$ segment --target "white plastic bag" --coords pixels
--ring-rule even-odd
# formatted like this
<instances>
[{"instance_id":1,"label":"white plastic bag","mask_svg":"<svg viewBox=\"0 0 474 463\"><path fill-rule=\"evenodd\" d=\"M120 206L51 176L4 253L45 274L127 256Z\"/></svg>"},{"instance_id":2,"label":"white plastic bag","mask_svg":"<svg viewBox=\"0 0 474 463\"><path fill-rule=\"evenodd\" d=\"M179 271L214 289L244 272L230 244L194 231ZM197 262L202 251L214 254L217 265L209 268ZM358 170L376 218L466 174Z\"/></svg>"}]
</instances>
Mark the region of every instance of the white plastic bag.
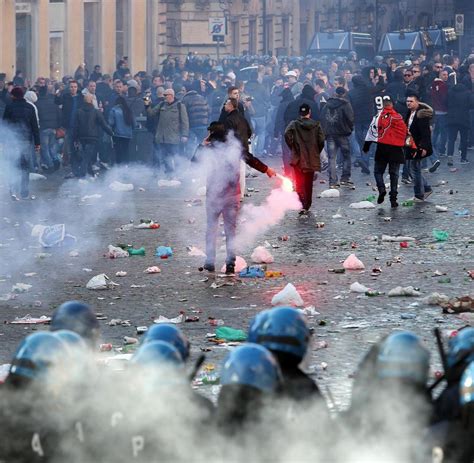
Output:
<instances>
[{"instance_id":1,"label":"white plastic bag","mask_svg":"<svg viewBox=\"0 0 474 463\"><path fill-rule=\"evenodd\" d=\"M274 306L287 306L285 305L300 307L304 306L303 300L293 284L288 283L280 292L273 296L271 303Z\"/></svg>"},{"instance_id":2,"label":"white plastic bag","mask_svg":"<svg viewBox=\"0 0 474 463\"><path fill-rule=\"evenodd\" d=\"M414 297L421 296L421 292L415 290L413 286L411 286L403 287L399 286L392 289L388 292L388 296L391 297Z\"/></svg>"},{"instance_id":3,"label":"white plastic bag","mask_svg":"<svg viewBox=\"0 0 474 463\"><path fill-rule=\"evenodd\" d=\"M90 279L86 286L87 289L94 290L105 290L110 288L111 287L116 286L120 286L119 285L113 282L108 278L106 274L99 274Z\"/></svg>"},{"instance_id":4,"label":"white plastic bag","mask_svg":"<svg viewBox=\"0 0 474 463\"><path fill-rule=\"evenodd\" d=\"M240 272L248 266L246 262L242 257L238 256L236 258L235 269L235 273L239 273ZM226 269L226 265L224 264L221 269L221 272L224 273Z\"/></svg>"},{"instance_id":5,"label":"white plastic bag","mask_svg":"<svg viewBox=\"0 0 474 463\"><path fill-rule=\"evenodd\" d=\"M257 246L259 247L256 247L251 255L252 262L259 264L264 263L272 263L274 262L274 258L271 254L266 248L262 246Z\"/></svg>"},{"instance_id":6,"label":"white plastic bag","mask_svg":"<svg viewBox=\"0 0 474 463\"><path fill-rule=\"evenodd\" d=\"M150 266L152 267L149 267L143 272L149 274L161 273L161 269L159 267L155 266Z\"/></svg>"},{"instance_id":7,"label":"white plastic bag","mask_svg":"<svg viewBox=\"0 0 474 463\"><path fill-rule=\"evenodd\" d=\"M113 181L109 186L110 189L117 192L133 191L134 189L134 185L132 184L127 184L116 181Z\"/></svg>"},{"instance_id":8,"label":"white plastic bag","mask_svg":"<svg viewBox=\"0 0 474 463\"><path fill-rule=\"evenodd\" d=\"M340 191L336 189L329 189L322 191L320 195L321 198L339 198L340 196Z\"/></svg>"},{"instance_id":9,"label":"white plastic bag","mask_svg":"<svg viewBox=\"0 0 474 463\"><path fill-rule=\"evenodd\" d=\"M179 187L181 184L181 182L177 180L172 180L160 179L157 184L158 184L159 187Z\"/></svg>"},{"instance_id":10,"label":"white plastic bag","mask_svg":"<svg viewBox=\"0 0 474 463\"><path fill-rule=\"evenodd\" d=\"M206 254L202 250L195 246L189 246L187 247L188 251L188 255L190 256L197 257L206 257Z\"/></svg>"},{"instance_id":11,"label":"white plastic bag","mask_svg":"<svg viewBox=\"0 0 474 463\"><path fill-rule=\"evenodd\" d=\"M365 265L357 258L355 254L350 254L346 259L343 264L343 267L347 270L361 270L365 269Z\"/></svg>"},{"instance_id":12,"label":"white plastic bag","mask_svg":"<svg viewBox=\"0 0 474 463\"><path fill-rule=\"evenodd\" d=\"M350 289L351 292L360 293L366 293L370 289L365 286L357 282L355 282L351 284Z\"/></svg>"},{"instance_id":13,"label":"white plastic bag","mask_svg":"<svg viewBox=\"0 0 474 463\"><path fill-rule=\"evenodd\" d=\"M168 318L164 316L161 315L156 319L154 321L155 324L159 324L166 323L176 324L184 322L185 318L184 314L180 314L179 316L172 318Z\"/></svg>"},{"instance_id":14,"label":"white plastic bag","mask_svg":"<svg viewBox=\"0 0 474 463\"><path fill-rule=\"evenodd\" d=\"M351 203L349 207L353 209L371 209L377 207L372 202L368 201L360 201L362 202Z\"/></svg>"},{"instance_id":15,"label":"white plastic bag","mask_svg":"<svg viewBox=\"0 0 474 463\"><path fill-rule=\"evenodd\" d=\"M198 188L197 192L197 196L206 196L206 186L201 186L203 187Z\"/></svg>"},{"instance_id":16,"label":"white plastic bag","mask_svg":"<svg viewBox=\"0 0 474 463\"><path fill-rule=\"evenodd\" d=\"M47 178L47 177L41 174L35 173L30 173L29 176L29 180L31 181L42 180L46 180Z\"/></svg>"},{"instance_id":17,"label":"white plastic bag","mask_svg":"<svg viewBox=\"0 0 474 463\"><path fill-rule=\"evenodd\" d=\"M113 246L114 245L109 245L108 247L108 251L107 256L110 258L124 258L129 257L129 253L125 250L119 247Z\"/></svg>"}]
</instances>

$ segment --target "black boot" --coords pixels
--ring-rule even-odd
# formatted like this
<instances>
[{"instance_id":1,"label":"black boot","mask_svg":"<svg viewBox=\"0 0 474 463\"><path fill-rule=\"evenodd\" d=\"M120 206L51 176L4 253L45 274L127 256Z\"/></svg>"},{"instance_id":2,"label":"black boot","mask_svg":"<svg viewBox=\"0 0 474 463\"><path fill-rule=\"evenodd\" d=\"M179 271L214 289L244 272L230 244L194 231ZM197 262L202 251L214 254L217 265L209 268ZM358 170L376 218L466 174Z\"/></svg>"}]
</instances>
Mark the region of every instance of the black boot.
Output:
<instances>
[{"instance_id":1,"label":"black boot","mask_svg":"<svg viewBox=\"0 0 474 463\"><path fill-rule=\"evenodd\" d=\"M393 208L397 208L399 205L397 201L397 195L390 194L390 200L392 209Z\"/></svg>"},{"instance_id":2,"label":"black boot","mask_svg":"<svg viewBox=\"0 0 474 463\"><path fill-rule=\"evenodd\" d=\"M382 204L384 201L386 194L386 190L381 190L383 191L379 191L378 199L377 200L377 204Z\"/></svg>"}]
</instances>

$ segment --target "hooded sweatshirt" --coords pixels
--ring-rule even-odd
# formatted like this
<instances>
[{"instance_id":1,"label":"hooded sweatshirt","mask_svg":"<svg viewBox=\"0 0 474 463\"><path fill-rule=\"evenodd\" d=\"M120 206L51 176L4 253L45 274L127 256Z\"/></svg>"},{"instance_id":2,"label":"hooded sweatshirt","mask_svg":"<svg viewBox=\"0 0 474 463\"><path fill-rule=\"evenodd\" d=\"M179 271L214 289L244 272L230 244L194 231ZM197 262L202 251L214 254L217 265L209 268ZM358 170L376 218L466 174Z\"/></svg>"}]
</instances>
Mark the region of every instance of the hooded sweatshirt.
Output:
<instances>
[{"instance_id":1,"label":"hooded sweatshirt","mask_svg":"<svg viewBox=\"0 0 474 463\"><path fill-rule=\"evenodd\" d=\"M289 104L285 112L284 117L285 124L287 127L290 122L298 119L300 106L303 104L308 104L311 109L311 120L318 120L320 119L318 106L315 101L315 97L316 93L311 85L305 85L302 90L301 95L297 97L294 101Z\"/></svg>"},{"instance_id":2,"label":"hooded sweatshirt","mask_svg":"<svg viewBox=\"0 0 474 463\"><path fill-rule=\"evenodd\" d=\"M320 154L324 146L324 135L320 123L311 119L301 117L296 120L291 122L288 126L285 132L285 140L292 152L292 156L290 164L304 172L309 172L320 171L321 166L320 159Z\"/></svg>"},{"instance_id":3,"label":"hooded sweatshirt","mask_svg":"<svg viewBox=\"0 0 474 463\"><path fill-rule=\"evenodd\" d=\"M352 79L353 87L349 92L349 100L354 112L354 122L357 124L369 124L374 114L374 100L369 85L363 77L359 75L355 75Z\"/></svg>"},{"instance_id":4,"label":"hooded sweatshirt","mask_svg":"<svg viewBox=\"0 0 474 463\"><path fill-rule=\"evenodd\" d=\"M275 119L274 136L276 138L285 133L286 126L284 116L287 108L290 103L294 101L294 98L290 88L284 88L280 94L281 101L278 107Z\"/></svg>"},{"instance_id":5,"label":"hooded sweatshirt","mask_svg":"<svg viewBox=\"0 0 474 463\"><path fill-rule=\"evenodd\" d=\"M321 117L324 132L326 136L349 136L353 130L354 122L354 114L351 106L349 102L342 98L332 97L334 98L329 98L326 104L322 110Z\"/></svg>"}]
</instances>

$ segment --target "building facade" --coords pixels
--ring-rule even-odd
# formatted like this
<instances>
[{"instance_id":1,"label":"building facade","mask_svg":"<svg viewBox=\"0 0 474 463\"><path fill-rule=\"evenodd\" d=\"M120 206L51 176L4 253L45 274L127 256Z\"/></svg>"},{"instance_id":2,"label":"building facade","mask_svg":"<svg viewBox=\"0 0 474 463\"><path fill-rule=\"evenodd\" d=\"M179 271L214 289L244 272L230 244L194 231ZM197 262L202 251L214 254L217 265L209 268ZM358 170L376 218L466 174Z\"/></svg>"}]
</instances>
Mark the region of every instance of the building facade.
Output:
<instances>
[{"instance_id":1,"label":"building facade","mask_svg":"<svg viewBox=\"0 0 474 463\"><path fill-rule=\"evenodd\" d=\"M114 72L118 59L127 55L132 71L156 69L167 54L184 55L191 51L210 56L238 55L246 51L252 54L276 52L287 55L301 53L300 32L300 4L303 0L80 0L0 0L0 72L5 72L10 79L17 70L22 70L26 77L49 76L58 78L66 74L73 74L79 64L85 63L90 71L95 64L101 64L104 73ZM210 28L212 24L219 20L223 21L224 27L218 44Z\"/></svg>"}]
</instances>

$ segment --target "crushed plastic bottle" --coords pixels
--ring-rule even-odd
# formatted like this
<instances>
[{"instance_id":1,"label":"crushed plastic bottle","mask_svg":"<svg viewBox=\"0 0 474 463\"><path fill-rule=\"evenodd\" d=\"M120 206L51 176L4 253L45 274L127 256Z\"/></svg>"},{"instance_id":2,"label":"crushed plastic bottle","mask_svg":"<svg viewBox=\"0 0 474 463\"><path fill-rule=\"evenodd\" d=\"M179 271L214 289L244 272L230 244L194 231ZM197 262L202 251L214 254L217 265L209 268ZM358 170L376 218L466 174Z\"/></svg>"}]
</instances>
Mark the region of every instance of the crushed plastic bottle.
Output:
<instances>
[{"instance_id":1,"label":"crushed plastic bottle","mask_svg":"<svg viewBox=\"0 0 474 463\"><path fill-rule=\"evenodd\" d=\"M449 237L449 232L437 229L433 229L432 232L433 238L437 241L446 241Z\"/></svg>"},{"instance_id":2,"label":"crushed plastic bottle","mask_svg":"<svg viewBox=\"0 0 474 463\"><path fill-rule=\"evenodd\" d=\"M374 290L370 290L365 292L365 295L369 297L375 297L383 295L384 293Z\"/></svg>"},{"instance_id":3,"label":"crushed plastic bottle","mask_svg":"<svg viewBox=\"0 0 474 463\"><path fill-rule=\"evenodd\" d=\"M401 248L405 249L409 247L409 245L407 241L402 241L404 242L400 242L400 248Z\"/></svg>"},{"instance_id":4,"label":"crushed plastic bottle","mask_svg":"<svg viewBox=\"0 0 474 463\"><path fill-rule=\"evenodd\" d=\"M365 200L365 201L374 202L375 202L376 198L376 196L374 195L369 195Z\"/></svg>"},{"instance_id":5,"label":"crushed plastic bottle","mask_svg":"<svg viewBox=\"0 0 474 463\"><path fill-rule=\"evenodd\" d=\"M412 199L408 199L410 200L406 200L402 202L402 206L407 207L415 206L414 205L414 200Z\"/></svg>"},{"instance_id":6,"label":"crushed plastic bottle","mask_svg":"<svg viewBox=\"0 0 474 463\"><path fill-rule=\"evenodd\" d=\"M239 277L244 278L261 278L265 277L265 270L259 266L249 266L241 271L240 273L239 271Z\"/></svg>"}]
</instances>

